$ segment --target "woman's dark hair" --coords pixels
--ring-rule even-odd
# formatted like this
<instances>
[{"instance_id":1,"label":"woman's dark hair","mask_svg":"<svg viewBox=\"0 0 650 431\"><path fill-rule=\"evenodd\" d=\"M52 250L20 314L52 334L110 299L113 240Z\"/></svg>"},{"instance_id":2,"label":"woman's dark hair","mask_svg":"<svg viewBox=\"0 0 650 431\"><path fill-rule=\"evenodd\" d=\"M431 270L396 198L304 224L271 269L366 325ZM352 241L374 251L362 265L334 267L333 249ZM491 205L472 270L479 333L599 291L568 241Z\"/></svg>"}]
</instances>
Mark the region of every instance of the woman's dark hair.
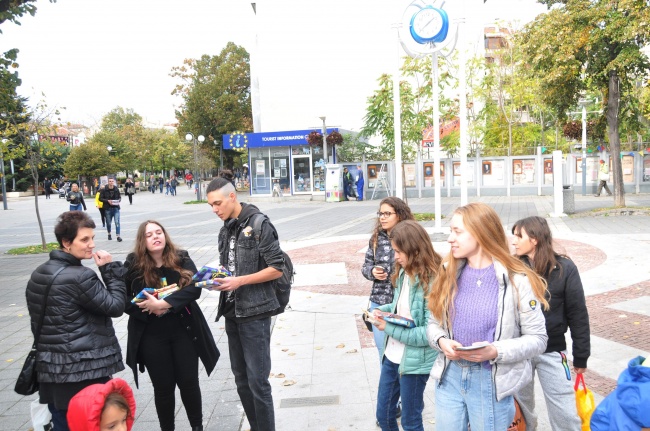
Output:
<instances>
[{"instance_id":1,"label":"woman's dark hair","mask_svg":"<svg viewBox=\"0 0 650 431\"><path fill-rule=\"evenodd\" d=\"M382 205L387 204L393 208L398 218L398 223L405 220L414 220L414 217L411 211L409 206L401 199L396 197L386 197L380 202L379 209ZM378 234L383 230L379 218L377 218L372 237L373 245L376 246L378 239Z\"/></svg>"},{"instance_id":2,"label":"woman's dark hair","mask_svg":"<svg viewBox=\"0 0 650 431\"><path fill-rule=\"evenodd\" d=\"M69 211L61 214L57 219L57 224L55 225L54 232L61 249L64 249L63 242L65 240L71 242L76 238L80 228L90 228L95 229L96 225L90 216L88 216L86 212L78 211Z\"/></svg>"},{"instance_id":3,"label":"woman's dark hair","mask_svg":"<svg viewBox=\"0 0 650 431\"><path fill-rule=\"evenodd\" d=\"M154 224L160 227L164 235L166 244L162 254L163 266L179 273L180 277L178 284L180 289L190 284L191 279L194 274L192 271L185 269L181 266L181 260L177 248L172 241L164 227L158 222L154 220L147 220L140 225L137 231L134 250L135 258L133 269L143 276L146 286L155 288L159 288L163 287L160 277L156 269L156 263L149 253L146 246L146 226L149 224Z\"/></svg>"},{"instance_id":4,"label":"woman's dark hair","mask_svg":"<svg viewBox=\"0 0 650 431\"><path fill-rule=\"evenodd\" d=\"M557 259L560 255L553 250L553 243L552 234L547 222L544 218L537 216L532 216L517 221L513 226L512 233L521 238L521 230L525 231L529 238L536 240L534 259L530 263L535 272L544 278L548 278L557 264Z\"/></svg>"},{"instance_id":5,"label":"woman's dark hair","mask_svg":"<svg viewBox=\"0 0 650 431\"><path fill-rule=\"evenodd\" d=\"M132 418L132 413L128 403L126 399L123 395L118 392L111 392L106 398L102 410L102 414L107 407L112 405L125 412L127 418Z\"/></svg>"}]
</instances>

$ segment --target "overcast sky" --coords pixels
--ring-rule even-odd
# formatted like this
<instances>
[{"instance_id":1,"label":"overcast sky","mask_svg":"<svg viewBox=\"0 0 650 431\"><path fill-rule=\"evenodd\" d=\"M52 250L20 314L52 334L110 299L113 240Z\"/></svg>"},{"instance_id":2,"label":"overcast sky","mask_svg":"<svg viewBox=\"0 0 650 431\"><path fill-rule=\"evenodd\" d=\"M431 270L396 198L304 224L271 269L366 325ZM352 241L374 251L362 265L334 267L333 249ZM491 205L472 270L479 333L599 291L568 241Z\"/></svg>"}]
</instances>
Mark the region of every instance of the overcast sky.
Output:
<instances>
[{"instance_id":1,"label":"overcast sky","mask_svg":"<svg viewBox=\"0 0 650 431\"><path fill-rule=\"evenodd\" d=\"M38 0L36 17L23 17L21 26L4 23L0 37L0 50L19 48L19 73L23 83L18 92L36 103L44 92L49 107L66 107L62 117L65 121L76 122L91 126L114 107L132 108L150 122L159 123L175 122L174 109L181 101L171 96L175 82L169 75L171 68L182 64L184 58L197 58L204 54L217 55L229 40L244 46L252 53L255 49L255 33L259 33L260 82L264 131L303 129L320 125L317 116L326 115L329 125L358 130L361 126L367 99L376 87L376 79L383 73L393 73L397 60L396 35L390 24L402 21L402 13L410 0L258 0L258 20L254 19L250 1L227 0L59 0L53 4L46 0ZM467 17L468 34L479 35L483 25L496 20L527 22L546 8L531 0L457 0L444 5L452 20L463 14Z\"/></svg>"}]
</instances>

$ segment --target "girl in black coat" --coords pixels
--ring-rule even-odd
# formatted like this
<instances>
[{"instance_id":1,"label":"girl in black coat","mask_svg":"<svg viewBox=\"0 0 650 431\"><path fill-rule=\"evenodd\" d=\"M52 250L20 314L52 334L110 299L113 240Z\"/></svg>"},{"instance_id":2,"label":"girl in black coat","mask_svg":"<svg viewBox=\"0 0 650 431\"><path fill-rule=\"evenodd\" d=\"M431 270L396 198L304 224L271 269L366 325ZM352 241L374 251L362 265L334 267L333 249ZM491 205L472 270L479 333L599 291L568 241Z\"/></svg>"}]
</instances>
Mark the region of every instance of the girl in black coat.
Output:
<instances>
[{"instance_id":1,"label":"girl in black coat","mask_svg":"<svg viewBox=\"0 0 650 431\"><path fill-rule=\"evenodd\" d=\"M68 431L66 415L70 399L79 391L92 384L108 382L113 374L124 369L120 347L110 318L122 316L125 304L125 286L121 276L123 269L121 263L112 261L111 255L104 251L93 252L95 223L84 211L68 211L59 216L54 232L61 249L52 251L49 260L34 270L27 285L26 296L31 322L32 332L36 331L39 319L44 313L44 320L37 346L37 362L40 402L48 405L56 431ZM81 260L93 258L101 273L103 282L92 269L83 266ZM50 282L51 286L44 309L45 290Z\"/></svg>"},{"instance_id":2,"label":"girl in black coat","mask_svg":"<svg viewBox=\"0 0 650 431\"><path fill-rule=\"evenodd\" d=\"M192 276L198 270L186 251L177 249L160 223L151 220L141 223L137 233L134 252L127 256L126 266L127 303L125 312L129 314L127 350L127 365L133 370L136 384L138 384L137 373L139 365L141 371L148 370L154 389L154 398L161 431L174 430L175 398L175 388L178 386L192 430L202 430L202 404L198 373L200 357L209 375L214 368L220 355L204 316L196 301L201 296L201 289L195 287L191 281ZM146 300L135 304L130 301L145 287L158 288L177 284L180 290L162 299L146 294Z\"/></svg>"}]
</instances>

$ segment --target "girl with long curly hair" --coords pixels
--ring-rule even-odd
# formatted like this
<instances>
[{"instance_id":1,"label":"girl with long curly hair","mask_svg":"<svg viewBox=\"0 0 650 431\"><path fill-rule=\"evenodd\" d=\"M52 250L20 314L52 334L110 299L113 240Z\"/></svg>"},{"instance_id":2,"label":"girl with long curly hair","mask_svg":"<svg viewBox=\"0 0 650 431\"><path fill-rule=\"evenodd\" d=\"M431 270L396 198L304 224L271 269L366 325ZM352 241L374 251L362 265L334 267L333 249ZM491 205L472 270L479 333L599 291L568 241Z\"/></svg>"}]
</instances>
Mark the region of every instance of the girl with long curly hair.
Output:
<instances>
[{"instance_id":1,"label":"girl with long curly hair","mask_svg":"<svg viewBox=\"0 0 650 431\"><path fill-rule=\"evenodd\" d=\"M369 312L382 305L390 304L393 299L393 286L391 282L391 277L394 273L394 255L389 235L393 228L403 220L415 220L410 209L404 201L396 197L386 197L381 201L376 221L365 256L365 260L362 269L363 276L373 282L369 302ZM373 334L375 343L381 357L384 341L384 333L373 326Z\"/></svg>"},{"instance_id":2,"label":"girl with long curly hair","mask_svg":"<svg viewBox=\"0 0 650 431\"><path fill-rule=\"evenodd\" d=\"M486 204L473 203L457 208L451 220L451 233L448 240L452 250L446 257L429 294L429 306L432 318L427 329L429 344L440 352L430 374L438 383L435 394L437 428L452 431L466 431L469 423L473 431L490 430L501 431L508 428L515 415L514 394L532 379L530 359L546 350L547 337L542 307L549 307L546 298L546 282L520 260L511 255L504 229L496 212Z\"/></svg>"},{"instance_id":3,"label":"girl with long curly hair","mask_svg":"<svg viewBox=\"0 0 650 431\"><path fill-rule=\"evenodd\" d=\"M192 276L198 270L186 251L177 248L162 225L154 220L147 220L139 226L133 252L128 255L125 263L128 301L125 312L129 314L126 364L133 370L136 386L138 382L138 367L147 369L154 388L154 399L161 431L174 430L175 398L175 389L178 385L192 431L202 430L202 403L198 372L200 358L209 375L216 365L219 353L205 318L196 300L200 298L201 290L191 283ZM146 287L159 288L175 284L181 289L161 300L147 293L144 301L134 304L130 300Z\"/></svg>"},{"instance_id":4,"label":"girl with long curly hair","mask_svg":"<svg viewBox=\"0 0 650 431\"><path fill-rule=\"evenodd\" d=\"M401 423L404 430L415 431L423 431L422 413L423 407L423 395L431 368L438 353L429 346L426 334L427 325L430 315L427 305L427 296L440 266L441 258L434 250L427 232L415 220L406 220L395 226L390 235L395 258L395 271L392 278L395 289L393 301L374 310L375 325L387 335L384 342L377 402L377 419L382 431L398 431L396 404L401 395L402 409ZM384 321L384 316L390 313L411 319L415 327L406 327Z\"/></svg>"}]
</instances>

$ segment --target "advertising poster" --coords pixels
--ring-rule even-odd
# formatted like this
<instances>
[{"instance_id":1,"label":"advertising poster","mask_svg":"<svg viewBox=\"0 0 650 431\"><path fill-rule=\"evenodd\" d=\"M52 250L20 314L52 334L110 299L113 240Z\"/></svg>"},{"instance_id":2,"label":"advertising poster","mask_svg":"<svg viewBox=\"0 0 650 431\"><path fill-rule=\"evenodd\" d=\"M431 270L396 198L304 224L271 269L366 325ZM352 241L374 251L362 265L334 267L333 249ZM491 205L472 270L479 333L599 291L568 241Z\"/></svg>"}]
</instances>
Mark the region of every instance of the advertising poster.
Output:
<instances>
[{"instance_id":1,"label":"advertising poster","mask_svg":"<svg viewBox=\"0 0 650 431\"><path fill-rule=\"evenodd\" d=\"M416 165L414 164L405 164L404 167L405 183L405 187L415 187L416 185Z\"/></svg>"},{"instance_id":2,"label":"advertising poster","mask_svg":"<svg viewBox=\"0 0 650 431\"><path fill-rule=\"evenodd\" d=\"M625 183L634 183L634 157L629 155L623 156L621 161L622 165L623 181ZM611 159L610 164L611 166ZM610 171L611 173L611 168Z\"/></svg>"}]
</instances>

